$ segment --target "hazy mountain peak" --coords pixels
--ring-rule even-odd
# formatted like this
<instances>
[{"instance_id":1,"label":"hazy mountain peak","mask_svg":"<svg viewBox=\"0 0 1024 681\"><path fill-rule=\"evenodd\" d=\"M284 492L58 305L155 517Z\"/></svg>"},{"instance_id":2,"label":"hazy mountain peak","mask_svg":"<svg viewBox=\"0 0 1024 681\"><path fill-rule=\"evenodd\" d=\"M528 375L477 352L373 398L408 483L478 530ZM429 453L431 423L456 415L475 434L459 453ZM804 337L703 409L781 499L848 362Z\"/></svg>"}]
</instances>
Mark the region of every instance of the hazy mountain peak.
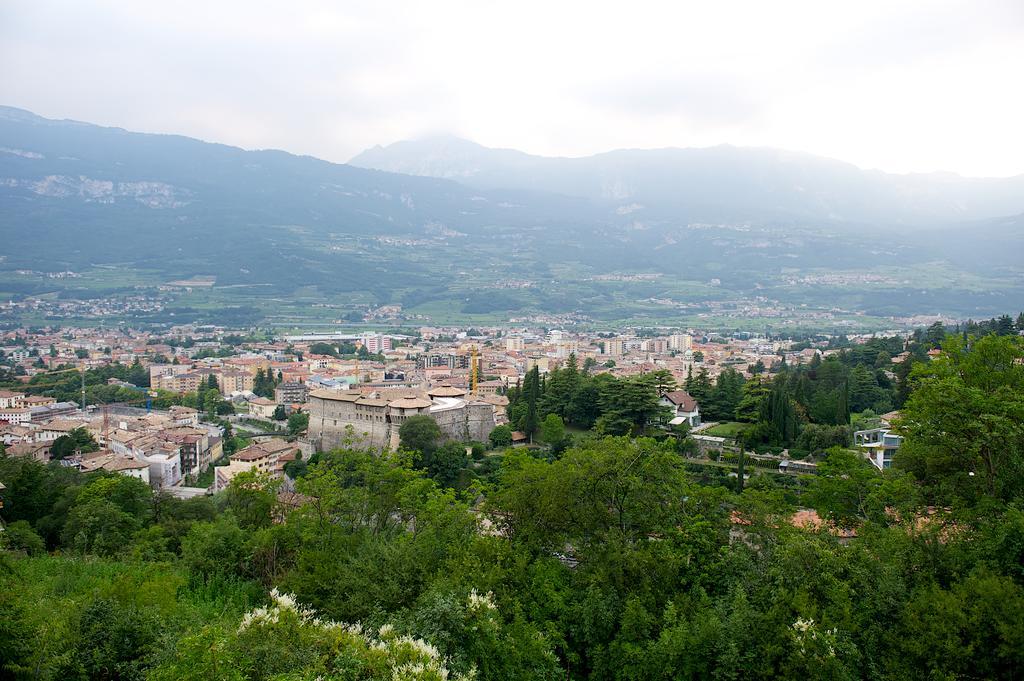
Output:
<instances>
[{"instance_id":1,"label":"hazy mountain peak","mask_svg":"<svg viewBox=\"0 0 1024 681\"><path fill-rule=\"evenodd\" d=\"M897 175L875 170L865 170L847 162L806 153L767 147L741 147L729 144L698 148L618 149L586 157L570 158L543 157L506 149L492 149L458 137L438 136L374 147L352 158L351 165L407 174L455 179L482 189L511 189L549 191L598 201L640 201L662 219L684 215L703 220L754 220L789 219L902 224L925 224L936 221L987 218L1024 211L1024 176L1002 179L967 179L951 173Z\"/></svg>"},{"instance_id":2,"label":"hazy mountain peak","mask_svg":"<svg viewBox=\"0 0 1024 681\"><path fill-rule=\"evenodd\" d=\"M452 179L466 179L475 177L486 171L493 158L500 158L506 163L522 162L528 155L513 150L490 149L472 141L449 134L437 134L416 139L396 142L386 146L376 146L361 153L349 161L350 165L406 174Z\"/></svg>"}]
</instances>

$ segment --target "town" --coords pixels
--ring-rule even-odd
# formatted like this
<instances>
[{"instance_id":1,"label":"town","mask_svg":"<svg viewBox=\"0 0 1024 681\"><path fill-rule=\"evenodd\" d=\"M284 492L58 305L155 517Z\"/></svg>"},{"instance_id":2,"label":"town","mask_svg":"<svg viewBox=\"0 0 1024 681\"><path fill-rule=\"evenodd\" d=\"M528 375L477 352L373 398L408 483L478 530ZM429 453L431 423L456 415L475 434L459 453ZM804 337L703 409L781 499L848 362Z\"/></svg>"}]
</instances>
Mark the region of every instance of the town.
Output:
<instances>
[{"instance_id":1,"label":"town","mask_svg":"<svg viewBox=\"0 0 1024 681\"><path fill-rule=\"evenodd\" d=\"M743 334L733 337L687 329L585 334L529 327L468 329L424 327L400 333L279 335L255 338L248 331L206 326L176 326L160 332L74 328L9 330L1 336L6 388L0 390L0 436L7 455L61 463L85 471L101 469L135 477L183 498L222 491L239 472L257 470L284 479L304 460L343 445L398 450L402 425L411 417L426 416L437 423L443 439L498 452L502 446L565 447L566 435L542 434L542 415L528 419L517 402L533 375L554 385L566 367L600 380L627 382L658 376L650 394L658 407L625 428L604 420L602 432L636 435L659 423L666 432L684 430L691 443L690 456L723 462L744 453L777 471L814 473L814 455L830 445L853 446L879 470L889 467L902 439L888 428L898 413L868 373L869 395L851 409L857 429L809 447L801 442L738 440L739 382L766 394L772 377L785 367L818 365L848 351L880 347L877 335L795 340ZM895 386L911 335L892 334L898 345L869 358L882 383ZM597 421L554 410L556 431L572 425L595 426Z\"/></svg>"}]
</instances>

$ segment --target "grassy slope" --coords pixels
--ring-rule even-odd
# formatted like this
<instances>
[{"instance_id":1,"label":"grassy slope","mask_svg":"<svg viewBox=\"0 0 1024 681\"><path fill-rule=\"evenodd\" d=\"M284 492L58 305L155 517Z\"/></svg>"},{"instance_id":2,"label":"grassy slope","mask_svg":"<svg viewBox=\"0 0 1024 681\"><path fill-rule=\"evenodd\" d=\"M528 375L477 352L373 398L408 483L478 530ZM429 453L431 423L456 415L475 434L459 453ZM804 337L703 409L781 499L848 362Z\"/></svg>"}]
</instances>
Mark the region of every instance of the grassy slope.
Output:
<instances>
[{"instance_id":1,"label":"grassy slope","mask_svg":"<svg viewBox=\"0 0 1024 681\"><path fill-rule=\"evenodd\" d=\"M260 588L248 583L221 584L214 586L194 586L189 584L185 571L176 565L56 556L13 558L5 563L11 569L0 572L5 617L18 617L18 636L27 644L31 654L28 667L39 670L40 678L49 678L61 668L74 664L77 655L95 643L79 636L82 612L98 600L110 600L122 611L131 611L158 622L159 637L150 654L153 662L172 651L174 644L181 635L209 625L233 626L260 596Z\"/></svg>"}]
</instances>

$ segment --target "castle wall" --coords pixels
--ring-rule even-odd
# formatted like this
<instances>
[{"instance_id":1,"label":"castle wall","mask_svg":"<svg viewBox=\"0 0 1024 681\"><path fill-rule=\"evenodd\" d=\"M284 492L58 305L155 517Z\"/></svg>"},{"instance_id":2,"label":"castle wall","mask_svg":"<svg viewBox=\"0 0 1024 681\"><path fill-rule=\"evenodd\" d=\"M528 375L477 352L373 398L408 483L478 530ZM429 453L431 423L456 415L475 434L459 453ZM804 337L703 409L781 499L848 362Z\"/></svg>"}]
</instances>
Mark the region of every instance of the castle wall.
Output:
<instances>
[{"instance_id":1,"label":"castle wall","mask_svg":"<svg viewBox=\"0 0 1024 681\"><path fill-rule=\"evenodd\" d=\"M308 435L321 451L347 446L364 447L379 449L396 446L400 426L404 419L416 412L409 410L396 410L392 421L390 408L381 404L365 404L352 399L325 399L311 395L309 401L310 417ZM431 416L437 422L445 438L461 441L471 440L486 441L495 424L492 405L484 403L465 403L438 410L419 412Z\"/></svg>"}]
</instances>

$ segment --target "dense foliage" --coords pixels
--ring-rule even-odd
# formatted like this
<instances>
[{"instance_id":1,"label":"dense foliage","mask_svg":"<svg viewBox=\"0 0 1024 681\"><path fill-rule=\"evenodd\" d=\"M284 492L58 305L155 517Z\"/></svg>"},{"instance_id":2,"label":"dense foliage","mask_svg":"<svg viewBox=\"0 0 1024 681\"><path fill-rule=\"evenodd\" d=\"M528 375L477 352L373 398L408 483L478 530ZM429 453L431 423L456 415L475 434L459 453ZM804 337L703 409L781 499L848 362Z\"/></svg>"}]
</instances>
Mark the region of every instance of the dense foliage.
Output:
<instances>
[{"instance_id":1,"label":"dense foliage","mask_svg":"<svg viewBox=\"0 0 1024 681\"><path fill-rule=\"evenodd\" d=\"M915 363L897 427L907 436L894 469L880 473L858 455L829 443L837 409L818 406L818 418L807 414L803 394L828 397L864 363L840 358L789 372L766 386L752 423L782 424L793 417L824 446L818 474L792 486L777 476L754 474L743 488L722 477L693 473L675 437L638 437L638 416L618 410L614 393L633 389L580 371L548 377L535 397L538 441L565 437L550 414L575 424L571 398L562 413L544 408L545 396L575 380L596 390L600 409L591 422L620 423L633 435L583 434L557 455L550 448L510 450L497 458L497 470L458 493L445 473L444 444L420 422L402 432L403 450L384 454L347 449L315 455L286 495L279 482L256 473L239 474L226 493L184 502L154 493L134 479L0 457L8 553L0 577L2 674L10 678L303 679L477 678L482 679L633 679L784 678L817 679L1018 678L1024 662L1024 365L1024 344L1019 338L993 335L964 342L959 335L945 339L941 358Z\"/></svg>"}]
</instances>

